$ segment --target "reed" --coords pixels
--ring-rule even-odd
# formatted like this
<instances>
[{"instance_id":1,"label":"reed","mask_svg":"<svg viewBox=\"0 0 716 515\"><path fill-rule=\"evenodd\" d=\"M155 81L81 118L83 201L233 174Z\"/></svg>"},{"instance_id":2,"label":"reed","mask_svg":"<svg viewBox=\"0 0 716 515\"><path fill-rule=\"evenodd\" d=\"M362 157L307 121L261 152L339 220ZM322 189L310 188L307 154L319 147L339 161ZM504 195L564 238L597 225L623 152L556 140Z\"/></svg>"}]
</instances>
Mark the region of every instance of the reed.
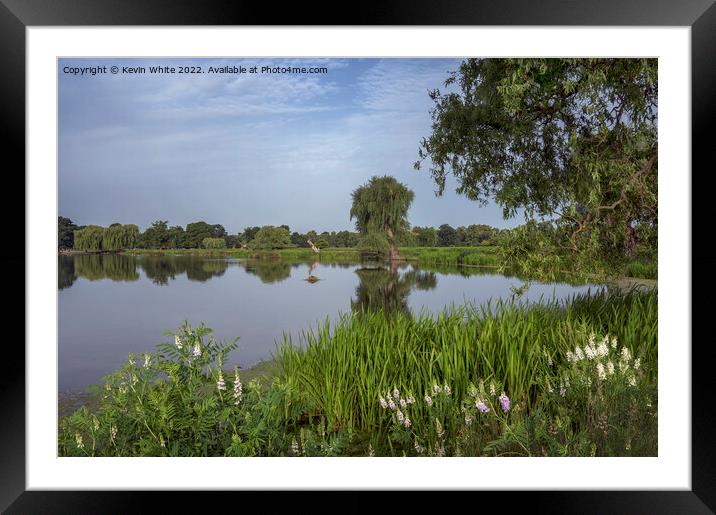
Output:
<instances>
[{"instance_id":1,"label":"reed","mask_svg":"<svg viewBox=\"0 0 716 515\"><path fill-rule=\"evenodd\" d=\"M326 321L313 330L299 334L296 342L291 335L285 335L277 347L276 358L281 380L303 392L333 426L372 431L380 428L380 407L375 400L394 387L421 398L433 384L449 384L457 398L463 398L471 385L481 380L500 383L514 398L524 400L528 408L536 403L539 379L546 374L547 360L565 363L567 354L578 342L586 342L592 334L610 334L650 367L645 367L655 375L657 352L657 297L655 291L608 292L602 290L574 296L566 301L549 301L532 305L509 301L501 301L478 306L453 306L434 318L423 312L414 317L401 312L388 317L383 311L362 313L358 316L343 315L335 325Z\"/></svg>"}]
</instances>

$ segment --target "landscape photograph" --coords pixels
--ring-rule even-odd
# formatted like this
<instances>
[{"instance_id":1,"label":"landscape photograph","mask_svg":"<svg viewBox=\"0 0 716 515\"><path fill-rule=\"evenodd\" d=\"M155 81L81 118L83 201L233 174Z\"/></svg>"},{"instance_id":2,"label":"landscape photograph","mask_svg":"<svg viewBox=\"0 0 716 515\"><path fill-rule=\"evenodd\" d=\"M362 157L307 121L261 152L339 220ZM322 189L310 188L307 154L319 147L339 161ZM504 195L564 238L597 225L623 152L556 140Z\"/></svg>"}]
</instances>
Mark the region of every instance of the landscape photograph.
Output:
<instances>
[{"instance_id":1,"label":"landscape photograph","mask_svg":"<svg viewBox=\"0 0 716 515\"><path fill-rule=\"evenodd\" d=\"M156 58L62 58L58 60L58 181L57 244L58 318L57 451L58 457L658 457L658 59L645 58Z\"/></svg>"}]
</instances>

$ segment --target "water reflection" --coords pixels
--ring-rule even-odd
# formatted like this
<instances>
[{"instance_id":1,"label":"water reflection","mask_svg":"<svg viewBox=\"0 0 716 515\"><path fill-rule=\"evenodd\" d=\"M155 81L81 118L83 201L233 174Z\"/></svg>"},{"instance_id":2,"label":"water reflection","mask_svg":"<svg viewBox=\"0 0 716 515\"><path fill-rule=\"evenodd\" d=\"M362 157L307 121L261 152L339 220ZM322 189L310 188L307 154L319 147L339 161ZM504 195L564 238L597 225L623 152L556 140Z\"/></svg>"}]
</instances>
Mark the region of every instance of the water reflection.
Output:
<instances>
[{"instance_id":1,"label":"water reflection","mask_svg":"<svg viewBox=\"0 0 716 515\"><path fill-rule=\"evenodd\" d=\"M263 261L257 260L241 262L240 265L244 267L246 272L256 276L265 284L269 284L283 281L289 278L291 274L291 264L280 260L267 260Z\"/></svg>"},{"instance_id":2,"label":"water reflection","mask_svg":"<svg viewBox=\"0 0 716 515\"><path fill-rule=\"evenodd\" d=\"M113 281L137 281L140 277L138 270L142 270L146 276L154 284L162 286L167 284L178 276L185 274L188 280L203 282L215 277L223 276L229 265L228 261L221 259L212 260L193 256L142 256L138 257L120 254L78 254L69 256L65 255L58 256L58 286L60 290L71 287L76 279L81 277L93 281L104 279L109 279Z\"/></svg>"},{"instance_id":3,"label":"water reflection","mask_svg":"<svg viewBox=\"0 0 716 515\"><path fill-rule=\"evenodd\" d=\"M437 277L435 273L423 271L411 267L407 270L408 264L395 265L388 267L376 265L359 268L355 272L359 278L359 283L356 289L355 297L351 301L352 310L358 314L371 311L383 310L387 312L403 312L410 317L411 313L407 300L410 293L413 289L426 290L434 289L437 285Z\"/></svg>"}]
</instances>

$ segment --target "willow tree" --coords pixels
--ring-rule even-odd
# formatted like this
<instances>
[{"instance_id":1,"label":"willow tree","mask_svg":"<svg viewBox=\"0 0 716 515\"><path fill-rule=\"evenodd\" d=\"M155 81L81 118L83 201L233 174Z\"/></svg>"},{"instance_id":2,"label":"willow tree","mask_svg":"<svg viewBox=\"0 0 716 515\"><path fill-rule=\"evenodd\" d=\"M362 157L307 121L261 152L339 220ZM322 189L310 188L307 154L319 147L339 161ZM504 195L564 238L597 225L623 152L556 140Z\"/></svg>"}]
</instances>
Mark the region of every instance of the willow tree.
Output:
<instances>
[{"instance_id":1,"label":"willow tree","mask_svg":"<svg viewBox=\"0 0 716 515\"><path fill-rule=\"evenodd\" d=\"M139 234L139 230L137 226L133 224L114 224L104 230L102 245L102 250L109 251L115 251L132 248L136 246L137 239Z\"/></svg>"},{"instance_id":2,"label":"willow tree","mask_svg":"<svg viewBox=\"0 0 716 515\"><path fill-rule=\"evenodd\" d=\"M655 252L657 232L657 118L658 76L656 59L535 59L468 59L446 79L444 89L429 92L434 104L432 111L432 133L421 142L416 169L424 159L429 161L431 173L441 194L451 173L457 180L457 192L479 202L494 201L503 207L505 218L523 210L528 218L557 220L558 237L551 248L566 255L605 259L630 259L639 251Z\"/></svg>"},{"instance_id":3,"label":"willow tree","mask_svg":"<svg viewBox=\"0 0 716 515\"><path fill-rule=\"evenodd\" d=\"M101 251L105 230L103 227L94 225L88 225L81 229L74 232L74 248L78 250L94 252Z\"/></svg>"},{"instance_id":4,"label":"willow tree","mask_svg":"<svg viewBox=\"0 0 716 515\"><path fill-rule=\"evenodd\" d=\"M352 206L350 212L350 220L355 218L356 227L361 236L361 240L358 246L365 251L370 249L379 254L383 254L386 249L390 260L400 259L396 243L396 236L399 232L409 230L407 212L414 198L414 193L401 183L391 176L378 177L374 175L367 184L359 187L352 194Z\"/></svg>"}]
</instances>

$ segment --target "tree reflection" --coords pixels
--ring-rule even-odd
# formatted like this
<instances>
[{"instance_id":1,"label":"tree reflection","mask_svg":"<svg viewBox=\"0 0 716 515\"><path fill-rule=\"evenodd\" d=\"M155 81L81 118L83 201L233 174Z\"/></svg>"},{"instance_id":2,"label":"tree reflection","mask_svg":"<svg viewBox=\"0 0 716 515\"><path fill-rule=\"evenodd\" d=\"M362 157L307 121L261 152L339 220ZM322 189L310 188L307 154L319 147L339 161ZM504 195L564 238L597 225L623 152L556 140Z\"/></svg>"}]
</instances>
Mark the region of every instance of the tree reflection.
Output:
<instances>
[{"instance_id":1,"label":"tree reflection","mask_svg":"<svg viewBox=\"0 0 716 515\"><path fill-rule=\"evenodd\" d=\"M268 284L279 282L289 278L291 273L291 264L280 260L255 260L242 263L247 273L257 276L263 283Z\"/></svg>"},{"instance_id":2,"label":"tree reflection","mask_svg":"<svg viewBox=\"0 0 716 515\"><path fill-rule=\"evenodd\" d=\"M352 309L358 314L364 312L382 310L388 313L402 312L410 317L410 312L407 301L407 297L413 289L426 290L434 289L438 283L436 273L423 271L413 268L401 273L399 270L408 267L404 264L400 265L393 263L389 268L377 265L372 267L368 266L356 270L359 280L355 295L351 302Z\"/></svg>"}]
</instances>

